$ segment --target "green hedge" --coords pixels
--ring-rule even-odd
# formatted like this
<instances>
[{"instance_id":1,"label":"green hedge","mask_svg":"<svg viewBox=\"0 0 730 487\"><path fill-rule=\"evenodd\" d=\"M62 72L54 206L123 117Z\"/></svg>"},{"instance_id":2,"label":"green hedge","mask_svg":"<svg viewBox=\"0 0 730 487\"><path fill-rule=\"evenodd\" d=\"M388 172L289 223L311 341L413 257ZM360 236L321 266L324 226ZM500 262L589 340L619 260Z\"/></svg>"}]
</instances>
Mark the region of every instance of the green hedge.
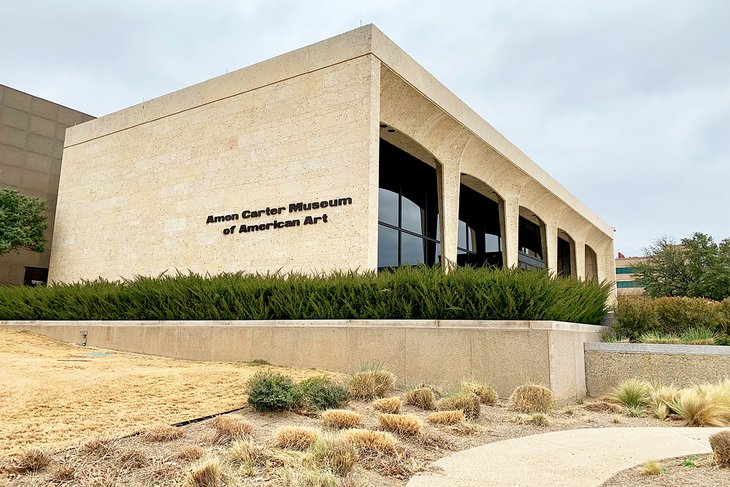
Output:
<instances>
[{"instance_id":1,"label":"green hedge","mask_svg":"<svg viewBox=\"0 0 730 487\"><path fill-rule=\"evenodd\" d=\"M141 277L122 282L95 281L36 288L17 287L0 289L0 320L200 320L391 319L542 320L552 320L596 324L605 316L609 286L552 276L540 271L500 270L459 268L446 275L438 268L413 267L378 273L338 273L317 276L224 274L212 277L193 274L153 278Z\"/></svg>"}]
</instances>

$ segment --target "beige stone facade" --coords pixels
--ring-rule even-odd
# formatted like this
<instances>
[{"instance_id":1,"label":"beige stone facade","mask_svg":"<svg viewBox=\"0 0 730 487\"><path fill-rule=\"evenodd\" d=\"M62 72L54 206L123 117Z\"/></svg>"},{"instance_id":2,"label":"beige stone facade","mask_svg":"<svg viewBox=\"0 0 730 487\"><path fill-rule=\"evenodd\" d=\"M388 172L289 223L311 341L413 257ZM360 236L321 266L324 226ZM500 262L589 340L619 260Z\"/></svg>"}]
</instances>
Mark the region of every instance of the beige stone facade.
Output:
<instances>
[{"instance_id":1,"label":"beige stone facade","mask_svg":"<svg viewBox=\"0 0 730 487\"><path fill-rule=\"evenodd\" d=\"M93 117L0 84L0 186L17 190L23 194L37 197L47 203L49 228L46 233L48 244L43 254L26 251L0 256L0 285L15 285L24 283L27 268L42 270L48 268L55 213L65 129L93 118Z\"/></svg>"},{"instance_id":2,"label":"beige stone facade","mask_svg":"<svg viewBox=\"0 0 730 487\"><path fill-rule=\"evenodd\" d=\"M538 255L548 268L584 278L614 281L613 230L372 25L353 31L74 127L68 131L64 151L51 265L51 280L69 281L100 276L112 279L176 270L217 273L222 272L328 271L334 269L373 270L379 267L379 179L381 146L388 144L436 170L438 192L436 245L442 262L457 263L459 250L460 188L468 187L496 204L499 222L499 259L504 266L517 266L521 261L520 224L529 220L540 230Z\"/></svg>"},{"instance_id":3,"label":"beige stone facade","mask_svg":"<svg viewBox=\"0 0 730 487\"><path fill-rule=\"evenodd\" d=\"M643 287L635 281L635 266L643 262L648 258L644 257L623 257L615 259L617 291L619 296L626 295L641 295L645 292Z\"/></svg>"}]
</instances>

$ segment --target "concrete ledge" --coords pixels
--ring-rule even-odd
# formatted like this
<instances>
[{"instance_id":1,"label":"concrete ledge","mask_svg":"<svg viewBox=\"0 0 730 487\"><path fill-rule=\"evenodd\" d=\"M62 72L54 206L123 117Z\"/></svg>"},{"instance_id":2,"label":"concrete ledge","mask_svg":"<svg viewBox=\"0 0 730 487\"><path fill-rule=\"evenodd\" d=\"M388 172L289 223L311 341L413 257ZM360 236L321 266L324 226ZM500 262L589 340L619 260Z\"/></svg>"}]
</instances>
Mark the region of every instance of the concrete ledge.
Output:
<instances>
[{"instance_id":1,"label":"concrete ledge","mask_svg":"<svg viewBox=\"0 0 730 487\"><path fill-rule=\"evenodd\" d=\"M587 392L591 396L598 396L609 392L623 381L634 377L682 387L705 382L715 382L730 376L730 347L720 346L618 343L589 343L584 343L585 351L586 379Z\"/></svg>"},{"instance_id":2,"label":"concrete ledge","mask_svg":"<svg viewBox=\"0 0 730 487\"><path fill-rule=\"evenodd\" d=\"M550 387L558 401L585 396L584 342L599 340L606 327L550 321L337 320L305 321L0 321L0 326L42 334L67 342L81 343L83 336L88 346L192 360L243 361L263 359L277 365L297 367L314 367L344 372L354 372L364 365L377 363L394 372L404 384L426 382L454 389L463 379L472 378L492 384L501 396L508 396L519 384L536 383Z\"/></svg>"}]
</instances>

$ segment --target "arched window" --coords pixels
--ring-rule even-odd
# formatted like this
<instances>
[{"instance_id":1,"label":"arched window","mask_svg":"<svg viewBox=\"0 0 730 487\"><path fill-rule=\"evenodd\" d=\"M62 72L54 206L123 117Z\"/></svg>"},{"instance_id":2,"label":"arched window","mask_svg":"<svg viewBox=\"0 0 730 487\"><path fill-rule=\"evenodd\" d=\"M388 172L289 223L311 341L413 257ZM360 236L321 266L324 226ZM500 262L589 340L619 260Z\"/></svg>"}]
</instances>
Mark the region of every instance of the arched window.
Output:
<instances>
[{"instance_id":1,"label":"arched window","mask_svg":"<svg viewBox=\"0 0 730 487\"><path fill-rule=\"evenodd\" d=\"M432 266L440 262L439 213L436 169L381 139L380 143L378 229L378 269L401 266L424 264Z\"/></svg>"},{"instance_id":2,"label":"arched window","mask_svg":"<svg viewBox=\"0 0 730 487\"><path fill-rule=\"evenodd\" d=\"M457 252L457 265L471 265L479 267L486 265L497 267L502 267L502 257L499 207L498 203L463 184L460 186L458 235Z\"/></svg>"}]
</instances>

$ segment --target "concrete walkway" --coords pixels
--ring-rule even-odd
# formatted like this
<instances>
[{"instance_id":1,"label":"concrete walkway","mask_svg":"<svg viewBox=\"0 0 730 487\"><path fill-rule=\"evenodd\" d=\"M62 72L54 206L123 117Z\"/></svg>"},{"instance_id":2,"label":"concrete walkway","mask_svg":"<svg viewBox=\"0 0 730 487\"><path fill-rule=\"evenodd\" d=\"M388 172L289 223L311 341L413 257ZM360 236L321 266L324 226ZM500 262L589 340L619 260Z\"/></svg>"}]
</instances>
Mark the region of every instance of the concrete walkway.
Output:
<instances>
[{"instance_id":1,"label":"concrete walkway","mask_svg":"<svg viewBox=\"0 0 730 487\"><path fill-rule=\"evenodd\" d=\"M412 478L405 487L486 487L490 486L531 487L537 485L544 487L587 487L598 486L615 474L623 470L649 461L694 454L711 453L708 437L724 428L706 428L632 427L570 430L547 433L497 442L463 451L438 460L433 465L441 469L438 473L422 473Z\"/></svg>"}]
</instances>

